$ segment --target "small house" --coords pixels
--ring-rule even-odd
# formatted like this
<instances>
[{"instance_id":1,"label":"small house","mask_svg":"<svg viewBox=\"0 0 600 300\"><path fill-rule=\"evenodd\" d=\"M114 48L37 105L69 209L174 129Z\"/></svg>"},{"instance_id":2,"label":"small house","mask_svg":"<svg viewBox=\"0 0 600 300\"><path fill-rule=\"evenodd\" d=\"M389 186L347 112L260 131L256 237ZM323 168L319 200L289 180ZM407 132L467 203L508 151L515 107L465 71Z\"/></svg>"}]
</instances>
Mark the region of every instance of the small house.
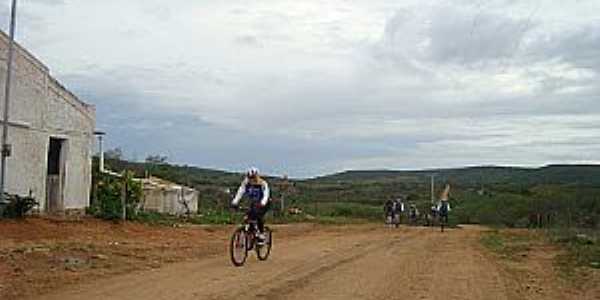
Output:
<instances>
[{"instance_id":1,"label":"small house","mask_svg":"<svg viewBox=\"0 0 600 300\"><path fill-rule=\"evenodd\" d=\"M198 212L198 202L199 192L192 188L180 185L155 177L141 179L143 191L142 202L139 207L144 211L150 211L175 215L192 214Z\"/></svg>"}]
</instances>

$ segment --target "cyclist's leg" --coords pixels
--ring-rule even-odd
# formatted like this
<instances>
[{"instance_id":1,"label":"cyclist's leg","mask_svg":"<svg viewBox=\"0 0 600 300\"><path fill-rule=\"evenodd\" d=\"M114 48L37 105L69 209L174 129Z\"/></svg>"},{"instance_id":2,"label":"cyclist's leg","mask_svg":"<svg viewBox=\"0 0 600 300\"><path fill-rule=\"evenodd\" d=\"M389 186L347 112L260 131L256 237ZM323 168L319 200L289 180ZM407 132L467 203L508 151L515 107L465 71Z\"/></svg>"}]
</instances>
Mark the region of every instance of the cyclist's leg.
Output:
<instances>
[{"instance_id":1,"label":"cyclist's leg","mask_svg":"<svg viewBox=\"0 0 600 300\"><path fill-rule=\"evenodd\" d=\"M264 227L265 223L264 219L266 214L269 210L271 205L270 202L266 204L267 205L259 209L258 208L257 218L257 222L258 228L261 233L264 232Z\"/></svg>"}]
</instances>

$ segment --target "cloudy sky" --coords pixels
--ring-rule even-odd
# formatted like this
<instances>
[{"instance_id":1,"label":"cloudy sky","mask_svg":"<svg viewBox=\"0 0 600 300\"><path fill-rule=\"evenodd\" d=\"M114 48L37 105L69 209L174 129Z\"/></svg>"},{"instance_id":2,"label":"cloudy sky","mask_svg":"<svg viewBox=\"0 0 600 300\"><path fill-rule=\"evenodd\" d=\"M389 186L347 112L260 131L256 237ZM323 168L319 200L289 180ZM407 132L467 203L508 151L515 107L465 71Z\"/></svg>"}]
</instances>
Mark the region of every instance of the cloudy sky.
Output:
<instances>
[{"instance_id":1,"label":"cloudy sky","mask_svg":"<svg viewBox=\"0 0 600 300\"><path fill-rule=\"evenodd\" d=\"M488 164L534 166L552 163L597 163L600 150L600 0L467 1L333 0L212 1L200 0L30 0L20 1L17 40L50 67L53 74L82 99L97 106L97 127L108 132L109 147L122 147L129 159L143 159L147 154L162 153L174 162L239 171L252 164L269 173L286 173L297 177L318 175L348 169L406 169ZM6 29L9 0L3 0L0 23Z\"/></svg>"}]
</instances>

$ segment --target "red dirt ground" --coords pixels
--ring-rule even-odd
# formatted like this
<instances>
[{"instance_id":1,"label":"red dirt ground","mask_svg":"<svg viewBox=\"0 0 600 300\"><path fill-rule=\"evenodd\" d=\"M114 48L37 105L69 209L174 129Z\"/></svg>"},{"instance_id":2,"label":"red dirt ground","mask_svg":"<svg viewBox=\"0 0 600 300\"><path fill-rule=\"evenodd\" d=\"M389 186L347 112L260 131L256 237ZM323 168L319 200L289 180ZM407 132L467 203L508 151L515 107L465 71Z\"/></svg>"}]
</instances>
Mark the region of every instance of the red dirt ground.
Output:
<instances>
[{"instance_id":1,"label":"red dirt ground","mask_svg":"<svg viewBox=\"0 0 600 300\"><path fill-rule=\"evenodd\" d=\"M36 218L29 218L21 221L0 221L0 299L10 299L42 294L61 286L74 284L130 272L137 270L158 268L165 264L201 258L222 253L225 249L231 228L226 226L201 226L180 228L146 225L134 223L119 224L88 218L77 220L59 220ZM302 231L301 227L284 231L286 235L294 236Z\"/></svg>"}]
</instances>

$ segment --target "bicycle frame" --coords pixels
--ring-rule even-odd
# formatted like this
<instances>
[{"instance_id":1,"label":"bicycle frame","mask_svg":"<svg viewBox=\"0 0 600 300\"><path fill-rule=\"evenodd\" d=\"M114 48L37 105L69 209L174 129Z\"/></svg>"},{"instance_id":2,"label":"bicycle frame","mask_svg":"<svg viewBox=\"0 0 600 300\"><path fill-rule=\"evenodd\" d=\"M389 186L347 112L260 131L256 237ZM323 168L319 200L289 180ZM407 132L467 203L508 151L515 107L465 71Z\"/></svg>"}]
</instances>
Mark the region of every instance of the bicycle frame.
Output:
<instances>
[{"instance_id":1,"label":"bicycle frame","mask_svg":"<svg viewBox=\"0 0 600 300\"><path fill-rule=\"evenodd\" d=\"M246 216L244 219L244 231L246 232L248 239L247 250L251 250L255 247L255 243L256 233L258 230L257 225L257 221L255 220L251 220Z\"/></svg>"}]
</instances>

